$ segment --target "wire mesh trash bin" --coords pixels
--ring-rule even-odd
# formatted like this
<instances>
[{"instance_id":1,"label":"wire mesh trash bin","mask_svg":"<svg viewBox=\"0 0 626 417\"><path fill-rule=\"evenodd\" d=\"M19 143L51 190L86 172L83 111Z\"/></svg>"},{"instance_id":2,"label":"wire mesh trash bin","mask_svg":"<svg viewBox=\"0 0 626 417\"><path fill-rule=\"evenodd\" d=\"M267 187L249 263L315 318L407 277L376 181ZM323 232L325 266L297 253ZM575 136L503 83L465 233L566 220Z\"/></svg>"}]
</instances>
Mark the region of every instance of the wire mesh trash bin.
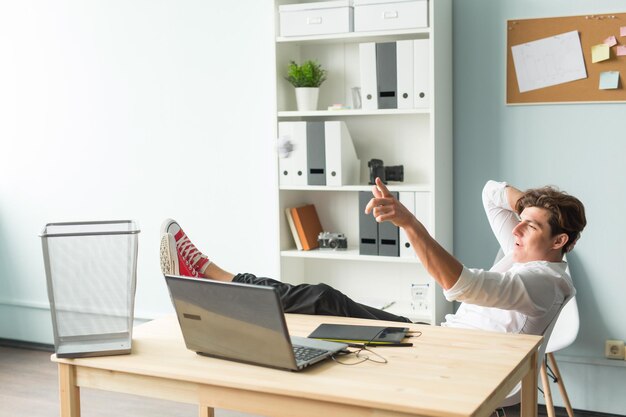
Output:
<instances>
[{"instance_id":1,"label":"wire mesh trash bin","mask_svg":"<svg viewBox=\"0 0 626 417\"><path fill-rule=\"evenodd\" d=\"M131 351L139 230L133 220L107 221L56 223L47 224L41 234L48 293L51 311L56 356L63 358L125 354Z\"/></svg>"}]
</instances>

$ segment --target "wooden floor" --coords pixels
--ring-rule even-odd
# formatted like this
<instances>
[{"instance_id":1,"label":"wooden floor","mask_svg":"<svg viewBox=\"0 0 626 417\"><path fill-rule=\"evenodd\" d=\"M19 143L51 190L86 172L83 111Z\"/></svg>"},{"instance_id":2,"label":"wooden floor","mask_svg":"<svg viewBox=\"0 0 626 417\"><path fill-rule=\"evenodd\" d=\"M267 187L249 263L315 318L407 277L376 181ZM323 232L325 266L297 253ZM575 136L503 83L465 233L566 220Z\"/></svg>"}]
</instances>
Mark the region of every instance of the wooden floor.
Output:
<instances>
[{"instance_id":1,"label":"wooden floor","mask_svg":"<svg viewBox=\"0 0 626 417\"><path fill-rule=\"evenodd\" d=\"M0 417L59 417L59 409L57 373L56 364L50 362L50 352L4 347L0 347ZM113 393L90 389L81 389L81 417L198 417L198 406L123 394ZM216 410L215 417L249 417L252 415L226 410Z\"/></svg>"}]
</instances>

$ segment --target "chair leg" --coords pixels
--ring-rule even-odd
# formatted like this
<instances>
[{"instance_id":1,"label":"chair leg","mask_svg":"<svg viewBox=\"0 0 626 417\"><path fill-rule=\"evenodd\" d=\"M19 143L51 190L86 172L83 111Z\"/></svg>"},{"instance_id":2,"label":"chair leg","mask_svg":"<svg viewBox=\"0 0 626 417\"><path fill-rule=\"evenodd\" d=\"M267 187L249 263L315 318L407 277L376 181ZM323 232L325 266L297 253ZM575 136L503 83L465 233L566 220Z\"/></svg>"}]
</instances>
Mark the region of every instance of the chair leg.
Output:
<instances>
[{"instance_id":1,"label":"chair leg","mask_svg":"<svg viewBox=\"0 0 626 417\"><path fill-rule=\"evenodd\" d=\"M548 417L555 417L555 413L553 404L552 400L551 391L547 374L546 363L544 359L542 362L540 371L545 400L547 413L548 413Z\"/></svg>"},{"instance_id":2,"label":"chair leg","mask_svg":"<svg viewBox=\"0 0 626 417\"><path fill-rule=\"evenodd\" d=\"M500 408L495 410L493 416L496 417L506 417L506 413L504 409L505 408Z\"/></svg>"},{"instance_id":3,"label":"chair leg","mask_svg":"<svg viewBox=\"0 0 626 417\"><path fill-rule=\"evenodd\" d=\"M552 369L557 379L557 383L561 396L569 417L574 417L574 413L571 405L561 376L555 359L553 353L548 353L547 356L549 360Z\"/></svg>"}]
</instances>

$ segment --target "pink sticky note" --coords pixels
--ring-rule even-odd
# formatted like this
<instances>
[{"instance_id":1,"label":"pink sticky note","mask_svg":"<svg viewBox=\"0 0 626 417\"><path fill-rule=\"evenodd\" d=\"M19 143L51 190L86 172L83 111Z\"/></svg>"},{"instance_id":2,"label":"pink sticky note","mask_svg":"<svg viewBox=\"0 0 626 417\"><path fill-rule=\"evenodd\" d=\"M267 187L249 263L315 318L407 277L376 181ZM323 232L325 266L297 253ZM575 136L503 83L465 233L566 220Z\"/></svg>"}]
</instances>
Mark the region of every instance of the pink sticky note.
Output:
<instances>
[{"instance_id":1,"label":"pink sticky note","mask_svg":"<svg viewBox=\"0 0 626 417\"><path fill-rule=\"evenodd\" d=\"M626 36L626 26L622 26L621 28L620 26L620 36Z\"/></svg>"},{"instance_id":2,"label":"pink sticky note","mask_svg":"<svg viewBox=\"0 0 626 417\"><path fill-rule=\"evenodd\" d=\"M619 56L626 56L626 46L620 45L617 46L616 55Z\"/></svg>"},{"instance_id":3,"label":"pink sticky note","mask_svg":"<svg viewBox=\"0 0 626 417\"><path fill-rule=\"evenodd\" d=\"M611 36L607 38L602 42L610 47L611 47L617 44L617 40L616 40L615 36Z\"/></svg>"}]
</instances>

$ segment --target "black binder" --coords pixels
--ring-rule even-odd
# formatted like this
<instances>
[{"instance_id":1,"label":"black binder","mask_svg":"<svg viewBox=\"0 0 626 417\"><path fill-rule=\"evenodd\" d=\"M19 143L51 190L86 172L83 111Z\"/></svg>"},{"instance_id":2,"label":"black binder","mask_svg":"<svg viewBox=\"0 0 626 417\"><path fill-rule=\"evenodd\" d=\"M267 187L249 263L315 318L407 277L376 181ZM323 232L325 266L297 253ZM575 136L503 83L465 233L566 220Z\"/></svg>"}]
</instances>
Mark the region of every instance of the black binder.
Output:
<instances>
[{"instance_id":1,"label":"black binder","mask_svg":"<svg viewBox=\"0 0 626 417\"><path fill-rule=\"evenodd\" d=\"M377 242L378 248L378 256L392 256L399 257L399 228L390 222L378 223L378 238ZM391 192L395 199L399 199L399 192Z\"/></svg>"},{"instance_id":2,"label":"black binder","mask_svg":"<svg viewBox=\"0 0 626 417\"><path fill-rule=\"evenodd\" d=\"M359 253L362 255L378 255L378 224L372 215L364 212L366 206L373 196L371 192L367 191L359 191L359 203L358 207L359 213Z\"/></svg>"},{"instance_id":3,"label":"black binder","mask_svg":"<svg viewBox=\"0 0 626 417\"><path fill-rule=\"evenodd\" d=\"M307 138L307 185L326 185L326 171L325 140L325 122L307 122L306 128Z\"/></svg>"},{"instance_id":4,"label":"black binder","mask_svg":"<svg viewBox=\"0 0 626 417\"><path fill-rule=\"evenodd\" d=\"M397 108L397 59L396 42L387 42L385 43L376 43L376 69L377 81L378 109L393 109Z\"/></svg>"}]
</instances>

